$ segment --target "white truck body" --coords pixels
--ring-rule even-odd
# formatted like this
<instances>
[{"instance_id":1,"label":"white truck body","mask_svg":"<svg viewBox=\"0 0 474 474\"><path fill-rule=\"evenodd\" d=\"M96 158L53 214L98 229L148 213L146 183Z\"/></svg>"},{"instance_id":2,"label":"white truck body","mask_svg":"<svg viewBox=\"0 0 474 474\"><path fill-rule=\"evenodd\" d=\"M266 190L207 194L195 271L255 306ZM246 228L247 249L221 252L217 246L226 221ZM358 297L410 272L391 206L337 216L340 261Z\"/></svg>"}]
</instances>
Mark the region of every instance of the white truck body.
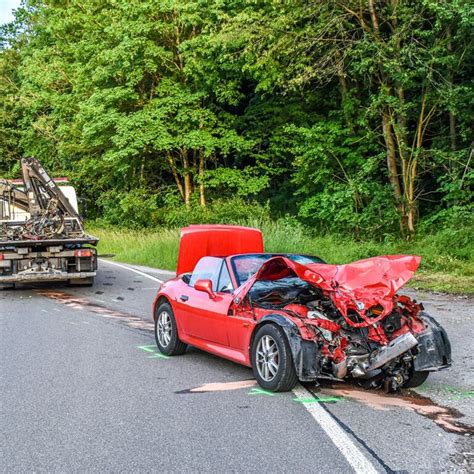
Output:
<instances>
[{"instance_id":1,"label":"white truck body","mask_svg":"<svg viewBox=\"0 0 474 474\"><path fill-rule=\"evenodd\" d=\"M71 284L92 285L97 269L97 254L96 247L98 239L85 233L79 213L77 196L74 187L61 180L57 183L50 177L38 161L33 158L22 158L23 181L9 181L0 179L0 287L13 286L17 283L48 281L66 281Z\"/></svg>"}]
</instances>

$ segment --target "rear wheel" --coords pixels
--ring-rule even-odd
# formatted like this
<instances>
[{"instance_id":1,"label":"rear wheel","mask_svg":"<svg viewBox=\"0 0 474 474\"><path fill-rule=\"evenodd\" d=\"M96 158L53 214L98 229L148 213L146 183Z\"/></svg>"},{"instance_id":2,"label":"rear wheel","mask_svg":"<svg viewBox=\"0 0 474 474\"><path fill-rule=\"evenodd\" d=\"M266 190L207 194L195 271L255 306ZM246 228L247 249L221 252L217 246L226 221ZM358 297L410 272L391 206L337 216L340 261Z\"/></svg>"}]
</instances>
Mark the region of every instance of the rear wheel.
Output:
<instances>
[{"instance_id":1,"label":"rear wheel","mask_svg":"<svg viewBox=\"0 0 474 474\"><path fill-rule=\"evenodd\" d=\"M270 391L279 392L290 391L298 382L290 347L285 334L281 328L272 324L266 324L258 330L252 345L252 365L254 376L261 387Z\"/></svg>"},{"instance_id":2,"label":"rear wheel","mask_svg":"<svg viewBox=\"0 0 474 474\"><path fill-rule=\"evenodd\" d=\"M169 303L163 302L158 307L155 319L155 339L160 352L167 355L180 355L185 352L187 345L179 339L175 317L171 307Z\"/></svg>"}]
</instances>

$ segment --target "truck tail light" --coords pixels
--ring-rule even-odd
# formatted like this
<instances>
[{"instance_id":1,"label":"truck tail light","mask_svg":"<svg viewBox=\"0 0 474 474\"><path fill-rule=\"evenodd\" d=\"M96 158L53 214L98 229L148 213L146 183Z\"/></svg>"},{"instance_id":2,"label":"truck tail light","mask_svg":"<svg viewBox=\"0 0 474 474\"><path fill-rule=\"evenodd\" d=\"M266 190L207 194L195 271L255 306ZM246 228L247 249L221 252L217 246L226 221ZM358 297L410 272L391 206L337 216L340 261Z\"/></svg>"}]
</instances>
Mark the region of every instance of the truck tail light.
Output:
<instances>
[{"instance_id":1,"label":"truck tail light","mask_svg":"<svg viewBox=\"0 0 474 474\"><path fill-rule=\"evenodd\" d=\"M2 254L0 254L0 261L3 261L4 259L4 255Z\"/></svg>"},{"instance_id":2,"label":"truck tail light","mask_svg":"<svg viewBox=\"0 0 474 474\"><path fill-rule=\"evenodd\" d=\"M93 253L92 250L88 249L78 249L80 250L75 250L74 254L76 258L77 257L92 257Z\"/></svg>"}]
</instances>

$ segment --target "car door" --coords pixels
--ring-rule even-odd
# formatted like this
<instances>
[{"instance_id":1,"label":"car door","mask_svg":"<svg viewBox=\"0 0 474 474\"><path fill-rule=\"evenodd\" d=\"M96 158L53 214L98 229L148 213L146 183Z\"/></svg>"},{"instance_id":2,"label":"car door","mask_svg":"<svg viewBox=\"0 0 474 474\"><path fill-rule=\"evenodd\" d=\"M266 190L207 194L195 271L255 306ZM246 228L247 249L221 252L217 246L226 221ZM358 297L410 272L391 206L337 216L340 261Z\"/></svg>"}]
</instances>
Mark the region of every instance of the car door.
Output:
<instances>
[{"instance_id":1,"label":"car door","mask_svg":"<svg viewBox=\"0 0 474 474\"><path fill-rule=\"evenodd\" d=\"M178 297L180 301L179 306L180 316L182 319L185 332L189 335L206 341L228 346L227 323L227 316L229 307L232 301L232 293L227 291L218 291L219 278L222 269L225 264L224 259L215 257L203 257L198 263L191 277L189 284ZM206 292L195 290L194 285L196 280L207 279L212 281L215 294L215 298L211 298Z\"/></svg>"},{"instance_id":2,"label":"car door","mask_svg":"<svg viewBox=\"0 0 474 474\"><path fill-rule=\"evenodd\" d=\"M229 346L234 349L236 349L247 357L249 353L249 347L251 335L256 324L256 322L253 317L253 311L248 304L246 305L239 305L235 304L230 307L233 308L228 317L228 328Z\"/></svg>"}]
</instances>

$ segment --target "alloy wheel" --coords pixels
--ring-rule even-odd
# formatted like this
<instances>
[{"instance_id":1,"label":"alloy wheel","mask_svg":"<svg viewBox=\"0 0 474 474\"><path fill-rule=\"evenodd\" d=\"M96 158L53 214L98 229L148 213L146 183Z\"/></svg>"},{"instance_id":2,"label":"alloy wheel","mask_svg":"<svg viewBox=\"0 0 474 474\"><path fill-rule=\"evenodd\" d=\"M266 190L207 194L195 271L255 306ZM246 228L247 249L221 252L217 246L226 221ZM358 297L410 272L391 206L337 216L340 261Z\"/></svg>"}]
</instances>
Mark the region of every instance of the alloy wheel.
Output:
<instances>
[{"instance_id":1,"label":"alloy wheel","mask_svg":"<svg viewBox=\"0 0 474 474\"><path fill-rule=\"evenodd\" d=\"M159 314L158 319L157 332L157 336L160 343L163 347L167 347L171 341L172 333L172 324L170 315L165 311L164 311Z\"/></svg>"},{"instance_id":2,"label":"alloy wheel","mask_svg":"<svg viewBox=\"0 0 474 474\"><path fill-rule=\"evenodd\" d=\"M275 340L270 335L263 335L258 343L256 353L256 366L259 374L266 383L272 381L278 373L279 365L279 354L278 347Z\"/></svg>"}]
</instances>

